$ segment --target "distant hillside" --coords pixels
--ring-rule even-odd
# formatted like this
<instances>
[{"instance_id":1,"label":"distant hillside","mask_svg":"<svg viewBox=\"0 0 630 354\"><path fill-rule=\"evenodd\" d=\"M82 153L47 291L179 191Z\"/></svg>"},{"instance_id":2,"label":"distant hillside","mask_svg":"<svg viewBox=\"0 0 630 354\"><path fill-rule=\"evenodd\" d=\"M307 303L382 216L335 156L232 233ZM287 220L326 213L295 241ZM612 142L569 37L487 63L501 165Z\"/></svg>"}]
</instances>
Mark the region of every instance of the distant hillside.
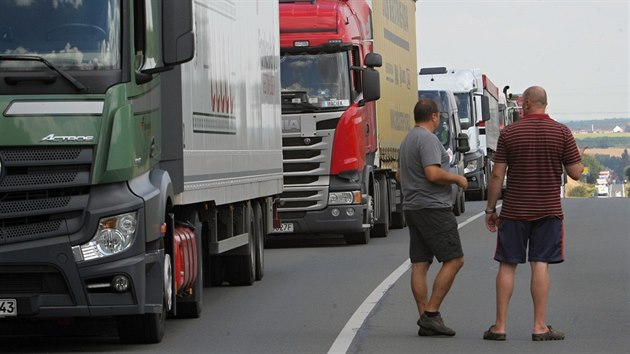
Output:
<instances>
[{"instance_id":1,"label":"distant hillside","mask_svg":"<svg viewBox=\"0 0 630 354\"><path fill-rule=\"evenodd\" d=\"M570 121L558 120L562 123L568 126L571 130L575 132L582 131L610 131L617 126L621 127L625 132L630 132L630 118L609 118L611 119L590 120Z\"/></svg>"}]
</instances>

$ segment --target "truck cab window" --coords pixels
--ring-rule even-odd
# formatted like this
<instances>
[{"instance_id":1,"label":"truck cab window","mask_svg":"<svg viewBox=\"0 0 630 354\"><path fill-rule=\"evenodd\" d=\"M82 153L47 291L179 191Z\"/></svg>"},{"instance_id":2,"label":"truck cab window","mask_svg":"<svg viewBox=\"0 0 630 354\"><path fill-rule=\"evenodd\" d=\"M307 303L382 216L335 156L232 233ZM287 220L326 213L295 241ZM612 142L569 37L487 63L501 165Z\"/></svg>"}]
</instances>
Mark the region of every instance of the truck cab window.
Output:
<instances>
[{"instance_id":1,"label":"truck cab window","mask_svg":"<svg viewBox=\"0 0 630 354\"><path fill-rule=\"evenodd\" d=\"M71 1L44 0L40 1L6 1L0 14L0 55L30 55L42 57L57 67L66 70L105 70L120 69L121 61L121 46L120 42L121 22L121 7L120 0L95 1ZM45 67L38 61L7 61L0 62L0 67L4 70L18 69L22 70L41 70Z\"/></svg>"},{"instance_id":2,"label":"truck cab window","mask_svg":"<svg viewBox=\"0 0 630 354\"><path fill-rule=\"evenodd\" d=\"M472 114L470 96L468 93L456 93L455 95L457 103L457 108L459 113L459 117L461 129L467 129L471 126L472 118L471 120Z\"/></svg>"},{"instance_id":3,"label":"truck cab window","mask_svg":"<svg viewBox=\"0 0 630 354\"><path fill-rule=\"evenodd\" d=\"M440 124L435 133L435 134L446 149L450 148L450 130L451 132L449 121L449 116L448 112L440 112Z\"/></svg>"},{"instance_id":4,"label":"truck cab window","mask_svg":"<svg viewBox=\"0 0 630 354\"><path fill-rule=\"evenodd\" d=\"M281 85L283 97L283 110L292 105L302 107L306 104L318 109L332 109L349 107L350 101L349 57L348 52L339 52L337 53L324 53L312 54L304 53L295 55L287 54L281 57Z\"/></svg>"}]
</instances>

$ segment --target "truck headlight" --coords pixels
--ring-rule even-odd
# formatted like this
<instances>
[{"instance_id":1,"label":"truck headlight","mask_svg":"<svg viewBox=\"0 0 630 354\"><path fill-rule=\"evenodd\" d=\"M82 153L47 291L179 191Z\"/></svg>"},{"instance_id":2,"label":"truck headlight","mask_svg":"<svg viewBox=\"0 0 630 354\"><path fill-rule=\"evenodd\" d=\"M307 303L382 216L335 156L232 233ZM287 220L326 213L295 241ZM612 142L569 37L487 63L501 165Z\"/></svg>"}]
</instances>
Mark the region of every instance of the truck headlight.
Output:
<instances>
[{"instance_id":1,"label":"truck headlight","mask_svg":"<svg viewBox=\"0 0 630 354\"><path fill-rule=\"evenodd\" d=\"M95 235L88 243L78 246L73 246L74 259L78 261L90 260L110 256L127 250L133 243L135 239L137 223L137 212L133 212L100 219L98 229Z\"/></svg>"},{"instance_id":2,"label":"truck headlight","mask_svg":"<svg viewBox=\"0 0 630 354\"><path fill-rule=\"evenodd\" d=\"M468 162L464 170L464 172L465 174L473 172L477 170L478 166L478 162L477 160L473 160Z\"/></svg>"},{"instance_id":3,"label":"truck headlight","mask_svg":"<svg viewBox=\"0 0 630 354\"><path fill-rule=\"evenodd\" d=\"M360 204L361 200L361 191L348 191L346 192L333 192L329 193L328 204L331 205L354 204Z\"/></svg>"}]
</instances>

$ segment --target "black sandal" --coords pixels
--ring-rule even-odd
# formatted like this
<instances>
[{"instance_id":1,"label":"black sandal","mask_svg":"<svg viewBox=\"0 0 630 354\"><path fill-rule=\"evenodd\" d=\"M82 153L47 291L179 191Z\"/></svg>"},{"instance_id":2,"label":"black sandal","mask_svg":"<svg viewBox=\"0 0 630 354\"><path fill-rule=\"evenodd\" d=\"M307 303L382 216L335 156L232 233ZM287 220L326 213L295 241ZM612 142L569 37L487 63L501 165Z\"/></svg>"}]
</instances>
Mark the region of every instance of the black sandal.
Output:
<instances>
[{"instance_id":1,"label":"black sandal","mask_svg":"<svg viewBox=\"0 0 630 354\"><path fill-rule=\"evenodd\" d=\"M565 334L552 328L552 327L548 325L548 331L544 333L538 334L533 333L532 336L532 340L535 341L543 341L560 340L564 340L565 336Z\"/></svg>"},{"instance_id":2,"label":"black sandal","mask_svg":"<svg viewBox=\"0 0 630 354\"><path fill-rule=\"evenodd\" d=\"M494 327L494 325L492 325L488 330L484 332L483 337L484 340L503 341L507 340L506 339L506 333L496 333L491 331Z\"/></svg>"}]
</instances>

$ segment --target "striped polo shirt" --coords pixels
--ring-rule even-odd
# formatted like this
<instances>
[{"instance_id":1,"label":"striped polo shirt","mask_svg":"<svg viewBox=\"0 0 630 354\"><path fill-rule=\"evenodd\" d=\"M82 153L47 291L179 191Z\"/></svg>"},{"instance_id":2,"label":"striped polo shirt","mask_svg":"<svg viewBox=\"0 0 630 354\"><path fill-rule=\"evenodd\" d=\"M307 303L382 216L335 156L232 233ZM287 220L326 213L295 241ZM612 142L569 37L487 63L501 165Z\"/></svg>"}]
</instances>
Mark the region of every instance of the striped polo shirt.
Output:
<instances>
[{"instance_id":1,"label":"striped polo shirt","mask_svg":"<svg viewBox=\"0 0 630 354\"><path fill-rule=\"evenodd\" d=\"M563 214L560 195L562 182L563 165L567 166L581 162L581 157L574 138L568 127L551 119L547 114L532 114L507 127L501 131L498 142L497 150L492 160L496 163L507 163L507 188L504 194L501 217L518 220L533 220L552 216L563 218Z\"/></svg>"}]
</instances>

